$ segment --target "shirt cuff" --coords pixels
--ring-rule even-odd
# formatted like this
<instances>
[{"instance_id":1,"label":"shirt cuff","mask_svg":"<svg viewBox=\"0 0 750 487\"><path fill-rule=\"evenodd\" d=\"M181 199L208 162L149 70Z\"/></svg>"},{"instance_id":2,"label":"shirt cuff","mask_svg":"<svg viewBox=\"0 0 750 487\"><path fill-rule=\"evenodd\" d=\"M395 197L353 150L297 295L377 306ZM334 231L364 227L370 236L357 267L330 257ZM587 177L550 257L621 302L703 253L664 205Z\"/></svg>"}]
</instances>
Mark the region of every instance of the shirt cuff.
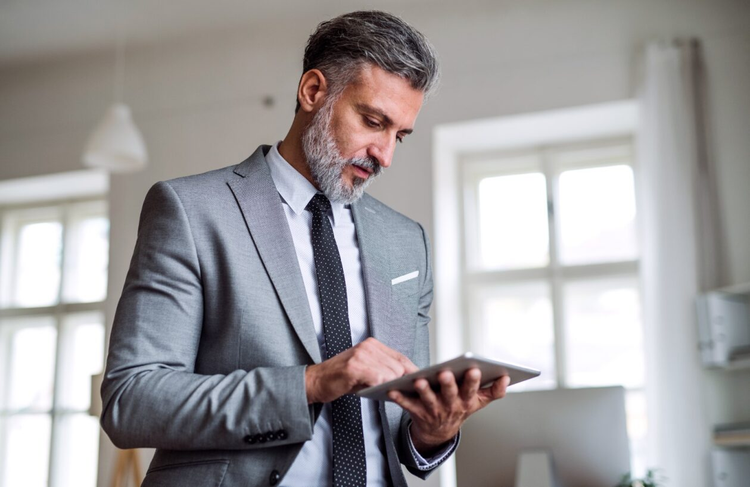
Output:
<instances>
[{"instance_id":1,"label":"shirt cuff","mask_svg":"<svg viewBox=\"0 0 750 487\"><path fill-rule=\"evenodd\" d=\"M453 454L459 444L460 432L445 446L428 459L423 458L415 447L412 440L411 433L411 423L410 423L407 437L410 451L417 464L418 471L428 471L437 467Z\"/></svg>"}]
</instances>

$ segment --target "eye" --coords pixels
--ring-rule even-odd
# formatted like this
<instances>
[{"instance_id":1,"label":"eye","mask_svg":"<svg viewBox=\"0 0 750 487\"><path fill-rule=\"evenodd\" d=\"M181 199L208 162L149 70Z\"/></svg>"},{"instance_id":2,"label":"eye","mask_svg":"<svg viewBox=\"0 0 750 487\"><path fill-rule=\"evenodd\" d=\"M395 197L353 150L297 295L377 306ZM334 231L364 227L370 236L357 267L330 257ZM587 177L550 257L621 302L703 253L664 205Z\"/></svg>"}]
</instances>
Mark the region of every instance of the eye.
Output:
<instances>
[{"instance_id":1,"label":"eye","mask_svg":"<svg viewBox=\"0 0 750 487\"><path fill-rule=\"evenodd\" d=\"M401 135L397 135L396 139L398 143L403 143L404 137Z\"/></svg>"},{"instance_id":2,"label":"eye","mask_svg":"<svg viewBox=\"0 0 750 487\"><path fill-rule=\"evenodd\" d=\"M365 122L369 127L376 128L380 128L381 124L376 120L372 119L368 117L364 117Z\"/></svg>"}]
</instances>

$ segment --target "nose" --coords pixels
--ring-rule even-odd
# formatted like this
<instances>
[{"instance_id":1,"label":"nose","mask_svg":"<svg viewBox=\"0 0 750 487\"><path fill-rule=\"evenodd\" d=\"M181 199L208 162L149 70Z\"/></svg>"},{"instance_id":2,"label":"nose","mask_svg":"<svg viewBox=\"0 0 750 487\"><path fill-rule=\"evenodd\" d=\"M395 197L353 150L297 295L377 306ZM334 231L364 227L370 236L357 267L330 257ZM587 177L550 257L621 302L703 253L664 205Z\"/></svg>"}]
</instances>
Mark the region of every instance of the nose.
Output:
<instances>
[{"instance_id":1,"label":"nose","mask_svg":"<svg viewBox=\"0 0 750 487\"><path fill-rule=\"evenodd\" d=\"M368 156L375 158L383 169L387 169L391 165L396 143L395 135L392 137L382 137L368 146Z\"/></svg>"}]
</instances>

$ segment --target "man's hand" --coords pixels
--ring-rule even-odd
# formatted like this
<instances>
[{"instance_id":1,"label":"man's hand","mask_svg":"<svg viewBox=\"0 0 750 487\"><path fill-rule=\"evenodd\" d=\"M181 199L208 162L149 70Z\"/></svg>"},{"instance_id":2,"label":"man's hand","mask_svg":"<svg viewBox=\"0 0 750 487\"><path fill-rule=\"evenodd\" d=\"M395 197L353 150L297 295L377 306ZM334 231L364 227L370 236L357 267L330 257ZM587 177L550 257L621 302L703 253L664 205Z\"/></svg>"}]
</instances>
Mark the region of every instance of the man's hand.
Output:
<instances>
[{"instance_id":1,"label":"man's hand","mask_svg":"<svg viewBox=\"0 0 750 487\"><path fill-rule=\"evenodd\" d=\"M398 378L406 374L419 370L407 357L383 344L374 338L368 338L355 346L333 357L318 364L308 366L305 375L306 392L308 403L321 403L330 402L344 395Z\"/></svg>"},{"instance_id":2,"label":"man's hand","mask_svg":"<svg viewBox=\"0 0 750 487\"><path fill-rule=\"evenodd\" d=\"M425 379L419 379L414 382L419 398L409 398L397 391L388 392L390 398L410 413L412 421L410 433L415 447L423 456L428 457L456 435L464 421L472 414L495 400L504 397L510 380L507 375L498 379L489 387L480 389L481 373L479 369L473 368L466 372L460 391L451 371L443 371L438 377L441 391L436 394Z\"/></svg>"}]
</instances>

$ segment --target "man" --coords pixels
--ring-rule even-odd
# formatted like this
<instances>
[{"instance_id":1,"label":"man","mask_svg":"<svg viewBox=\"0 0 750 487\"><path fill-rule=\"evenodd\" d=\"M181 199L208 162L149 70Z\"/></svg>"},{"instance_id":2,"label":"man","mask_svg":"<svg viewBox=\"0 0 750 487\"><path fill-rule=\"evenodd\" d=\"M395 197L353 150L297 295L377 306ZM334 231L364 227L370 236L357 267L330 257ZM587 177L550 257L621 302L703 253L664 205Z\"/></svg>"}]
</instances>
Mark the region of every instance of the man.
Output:
<instances>
[{"instance_id":1,"label":"man","mask_svg":"<svg viewBox=\"0 0 750 487\"><path fill-rule=\"evenodd\" d=\"M411 133L425 95L435 86L438 74L434 52L422 35L398 18L381 12L354 12L321 24L308 41L293 123L286 137L273 147L263 146L240 165L154 185L144 202L136 248L114 322L104 384L102 426L119 447L157 447L143 486L275 485L318 486L407 485L399 464L423 479L456 449L460 425L470 414L505 394L508 378L498 379L491 388L479 390L479 370L470 371L459 389L451 372L444 372L437 394L422 380L416 382L419 398L408 398L393 390L388 404L359 399L354 392L401 376L428 365L428 311L433 298L429 246L422 227L362 192L391 162L395 145Z\"/></svg>"}]
</instances>

